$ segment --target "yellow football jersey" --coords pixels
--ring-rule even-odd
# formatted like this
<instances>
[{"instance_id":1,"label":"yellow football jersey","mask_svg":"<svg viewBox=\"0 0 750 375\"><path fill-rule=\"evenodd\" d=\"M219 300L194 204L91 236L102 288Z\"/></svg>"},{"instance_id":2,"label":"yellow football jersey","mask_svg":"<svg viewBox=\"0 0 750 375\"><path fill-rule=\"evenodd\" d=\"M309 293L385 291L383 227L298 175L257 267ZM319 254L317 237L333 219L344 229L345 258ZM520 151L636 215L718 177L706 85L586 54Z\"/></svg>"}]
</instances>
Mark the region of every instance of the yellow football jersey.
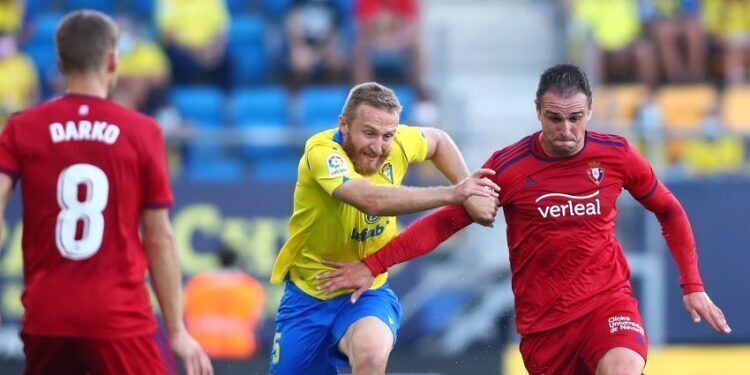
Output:
<instances>
[{"instance_id":1,"label":"yellow football jersey","mask_svg":"<svg viewBox=\"0 0 750 375\"><path fill-rule=\"evenodd\" d=\"M384 246L397 235L396 217L384 217L367 215L356 208L332 196L333 191L349 179L366 178L375 184L400 185L410 164L424 161L427 151L427 141L419 128L399 125L389 154L378 172L370 176L359 175L355 170L352 162L342 147L342 135L338 129L326 130L311 137L306 143L305 150L298 167L298 176L294 196L294 210L289 223L290 237L282 248L276 260L271 278L271 283L281 283L288 277L301 289L310 295L320 299L328 299L346 293L342 290L329 296L315 289L322 281L314 280L317 274L332 269L321 263L323 259L344 262L360 260ZM382 274L375 278L372 288L378 288L386 282L387 274Z\"/></svg>"}]
</instances>

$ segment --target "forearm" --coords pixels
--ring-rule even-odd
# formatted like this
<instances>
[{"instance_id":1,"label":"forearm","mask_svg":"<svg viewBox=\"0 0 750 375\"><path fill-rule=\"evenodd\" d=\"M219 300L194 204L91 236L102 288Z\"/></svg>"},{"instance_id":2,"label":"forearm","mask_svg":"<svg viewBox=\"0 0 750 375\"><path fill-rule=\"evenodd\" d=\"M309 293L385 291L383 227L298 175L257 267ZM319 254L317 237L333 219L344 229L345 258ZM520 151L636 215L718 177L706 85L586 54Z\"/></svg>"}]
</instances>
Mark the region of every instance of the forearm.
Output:
<instances>
[{"instance_id":1,"label":"forearm","mask_svg":"<svg viewBox=\"0 0 750 375\"><path fill-rule=\"evenodd\" d=\"M662 228L662 232L680 274L680 284L685 294L704 291L698 268L698 261L694 238L687 215L681 205L669 190L659 183L657 190L650 198L642 202L644 206L655 214Z\"/></svg>"},{"instance_id":2,"label":"forearm","mask_svg":"<svg viewBox=\"0 0 750 375\"><path fill-rule=\"evenodd\" d=\"M364 259L363 263L368 267L374 276L387 271L389 267L423 255L430 252L456 232L470 224L472 220L461 205L451 205L442 208L417 220L410 225L387 245Z\"/></svg>"},{"instance_id":3,"label":"forearm","mask_svg":"<svg viewBox=\"0 0 750 375\"><path fill-rule=\"evenodd\" d=\"M456 197L451 187L410 187L402 186L398 187L381 185L362 185L360 193L361 193L362 207L356 207L369 215L386 216L395 216L420 212L453 203L456 203Z\"/></svg>"},{"instance_id":4,"label":"forearm","mask_svg":"<svg viewBox=\"0 0 750 375\"><path fill-rule=\"evenodd\" d=\"M144 244L149 262L149 272L152 286L158 300L167 331L170 336L185 329L182 318L183 312L181 274L179 266L179 262L174 243L174 238L170 235L165 235L160 238L153 238L144 240Z\"/></svg>"}]
</instances>

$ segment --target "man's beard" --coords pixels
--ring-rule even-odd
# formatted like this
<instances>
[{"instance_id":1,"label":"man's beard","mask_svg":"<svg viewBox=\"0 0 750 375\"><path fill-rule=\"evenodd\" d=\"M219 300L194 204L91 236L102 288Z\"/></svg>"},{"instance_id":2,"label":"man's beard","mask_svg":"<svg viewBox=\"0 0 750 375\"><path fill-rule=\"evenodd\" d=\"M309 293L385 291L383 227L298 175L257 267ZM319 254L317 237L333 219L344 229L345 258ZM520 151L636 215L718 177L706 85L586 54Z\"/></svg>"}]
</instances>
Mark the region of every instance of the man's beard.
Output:
<instances>
[{"instance_id":1,"label":"man's beard","mask_svg":"<svg viewBox=\"0 0 750 375\"><path fill-rule=\"evenodd\" d=\"M357 151L353 149L351 145L344 141L343 147L346 152L349 156L352 161L354 165L355 171L361 175L365 176L369 176L375 174L380 168L383 164L386 158L387 158L387 154L381 155L376 162L372 162L363 155Z\"/></svg>"}]
</instances>

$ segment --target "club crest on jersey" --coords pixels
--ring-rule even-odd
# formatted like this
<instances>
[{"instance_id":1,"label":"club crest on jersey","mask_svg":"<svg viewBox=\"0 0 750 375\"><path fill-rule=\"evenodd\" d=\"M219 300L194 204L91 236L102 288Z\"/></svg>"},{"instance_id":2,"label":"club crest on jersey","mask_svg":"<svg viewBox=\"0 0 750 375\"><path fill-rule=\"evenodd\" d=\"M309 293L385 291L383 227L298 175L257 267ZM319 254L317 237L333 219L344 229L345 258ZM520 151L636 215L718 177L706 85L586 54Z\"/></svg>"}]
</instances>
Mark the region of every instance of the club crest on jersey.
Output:
<instances>
[{"instance_id":1,"label":"club crest on jersey","mask_svg":"<svg viewBox=\"0 0 750 375\"><path fill-rule=\"evenodd\" d=\"M333 177L346 174L349 172L348 167L343 157L337 154L330 154L327 159L327 165L329 172L329 176Z\"/></svg>"},{"instance_id":2,"label":"club crest on jersey","mask_svg":"<svg viewBox=\"0 0 750 375\"><path fill-rule=\"evenodd\" d=\"M605 172L603 168L601 168L601 162L596 161L589 163L589 168L587 171L588 176L592 181L598 185L600 184L604 176Z\"/></svg>"},{"instance_id":3,"label":"club crest on jersey","mask_svg":"<svg viewBox=\"0 0 750 375\"><path fill-rule=\"evenodd\" d=\"M390 162L385 162L381 169L381 174L388 179L388 180L391 184L395 183L393 181L393 173L392 166Z\"/></svg>"}]
</instances>

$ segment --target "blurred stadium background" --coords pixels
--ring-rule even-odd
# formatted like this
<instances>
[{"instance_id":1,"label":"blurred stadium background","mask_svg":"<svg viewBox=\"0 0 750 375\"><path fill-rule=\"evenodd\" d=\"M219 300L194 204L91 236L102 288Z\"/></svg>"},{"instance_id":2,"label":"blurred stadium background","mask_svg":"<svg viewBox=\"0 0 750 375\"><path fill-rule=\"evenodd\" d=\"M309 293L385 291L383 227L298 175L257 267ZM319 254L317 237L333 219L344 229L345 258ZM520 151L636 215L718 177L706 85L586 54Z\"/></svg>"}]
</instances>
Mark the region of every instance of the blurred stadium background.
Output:
<instances>
[{"instance_id":1,"label":"blurred stadium background","mask_svg":"<svg viewBox=\"0 0 750 375\"><path fill-rule=\"evenodd\" d=\"M267 285L275 255L286 237L297 163L306 136L334 125L350 85L360 79L376 79L395 89L405 107L402 123L442 127L454 137L474 170L494 151L537 129L533 100L539 73L552 64L570 60L585 66L595 84L594 118L590 128L624 135L637 144L685 206L695 231L704 282L718 306L722 306L734 332L720 337L704 325L693 325L682 307L676 272L655 220L626 194L621 198L618 234L632 266L632 278L652 345L647 374L750 374L750 280L746 222L750 209L747 148L750 131L750 88L746 75L750 45L750 0L419 0L398 2L418 6L386 21L385 30L413 27L418 33L397 53L378 53L359 38L369 21L358 0L307 1L308 9L292 0L212 0L182 13L186 0L0 0L0 125L10 113L59 94L61 81L55 65L54 30L61 16L71 9L94 8L116 17L122 28L120 84L113 99L157 117L164 128L177 203L172 215L185 278L217 268L212 252L223 242L239 252L241 268L262 282L267 299L258 332L259 352L248 360L216 361L216 374L265 373L273 335L273 320L282 287ZM400 296L406 315L388 371L394 373L473 374L524 374L517 348L503 223L491 230L470 227L433 254L393 271L392 284ZM0 373L19 373L24 361L17 333L22 310L19 299L22 283L20 202L16 195L9 208L0 257ZM333 63L305 72L290 57L301 43L314 44L335 34ZM410 184L437 184L446 182L428 165L410 171ZM185 51L200 63L190 65Z\"/></svg>"}]
</instances>

